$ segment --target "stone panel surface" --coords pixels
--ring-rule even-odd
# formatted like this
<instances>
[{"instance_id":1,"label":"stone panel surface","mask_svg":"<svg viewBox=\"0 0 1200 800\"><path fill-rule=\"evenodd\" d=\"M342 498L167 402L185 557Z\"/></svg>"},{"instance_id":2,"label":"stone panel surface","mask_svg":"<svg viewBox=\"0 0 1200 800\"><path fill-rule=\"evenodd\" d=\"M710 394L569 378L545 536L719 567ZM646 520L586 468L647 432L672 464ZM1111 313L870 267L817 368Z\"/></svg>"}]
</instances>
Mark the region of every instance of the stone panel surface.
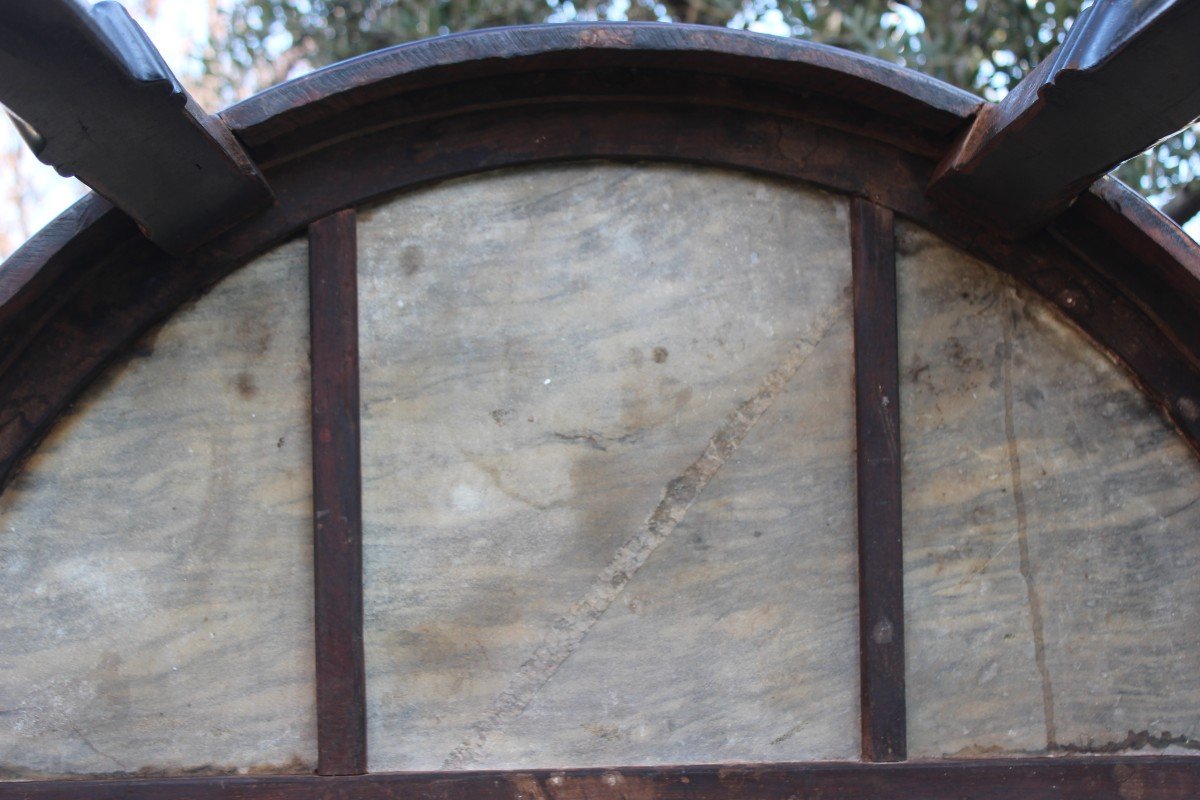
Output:
<instances>
[{"instance_id":1,"label":"stone panel surface","mask_svg":"<svg viewBox=\"0 0 1200 800\"><path fill-rule=\"evenodd\" d=\"M850 275L845 201L805 187L699 168L591 163L488 174L401 196L360 215L360 282L369 743L372 770L850 758L857 754L857 676Z\"/></svg>"},{"instance_id":2,"label":"stone panel surface","mask_svg":"<svg viewBox=\"0 0 1200 800\"><path fill-rule=\"evenodd\" d=\"M0 776L15 778L72 774L261 771L308 771L315 760L306 245L295 241L241 269L136 345L132 358L111 369L72 407L0 499L0 732Z\"/></svg>"},{"instance_id":3,"label":"stone panel surface","mask_svg":"<svg viewBox=\"0 0 1200 800\"><path fill-rule=\"evenodd\" d=\"M909 224L898 227L909 727L910 756L925 757L1057 752L1162 752L1200 749L1200 482L1195 456L1123 372L1052 307L1015 282Z\"/></svg>"}]
</instances>

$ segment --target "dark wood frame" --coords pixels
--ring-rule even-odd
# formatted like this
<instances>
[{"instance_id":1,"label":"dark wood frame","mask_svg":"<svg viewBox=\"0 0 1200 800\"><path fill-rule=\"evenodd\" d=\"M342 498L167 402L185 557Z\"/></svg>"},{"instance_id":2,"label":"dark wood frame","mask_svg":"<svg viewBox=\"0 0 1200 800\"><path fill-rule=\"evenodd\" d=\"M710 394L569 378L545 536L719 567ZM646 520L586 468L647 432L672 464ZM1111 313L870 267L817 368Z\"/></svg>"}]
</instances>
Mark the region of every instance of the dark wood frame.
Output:
<instances>
[{"instance_id":1,"label":"dark wood frame","mask_svg":"<svg viewBox=\"0 0 1200 800\"><path fill-rule=\"evenodd\" d=\"M1200 758L1102 757L879 764L819 764L347 776L365 770L359 531L356 340L346 326L353 302L351 207L399 190L503 167L579 159L664 160L725 167L802 181L858 198L853 202L860 481L883 494L879 505L860 502L864 755L867 760L904 759L903 638L898 451L884 452L872 390L894 391L896 363L892 215L905 216L1013 276L1047 298L1126 369L1197 453L1200 449L1200 248L1130 191L1105 179L1049 226L1020 242L1005 238L965 210L933 201L924 192L938 165L980 108L976 98L919 75L826 47L716 29L650 25L585 25L509 29L441 38L374 53L272 89L221 114L275 192L275 204L184 257L173 258L148 241L126 216L95 196L84 198L0 268L0 487L88 383L172 311L263 251L312 226L314 447L315 508L339 510L341 540L317 523L320 776L135 779L0 784L0 798L117 797L276 798L437 796L526 800L684 796L712 800L749 796L860 798L1184 798L1200 793Z\"/></svg>"},{"instance_id":2,"label":"dark wood frame","mask_svg":"<svg viewBox=\"0 0 1200 800\"><path fill-rule=\"evenodd\" d=\"M1064 211L1078 195L1104 173L1200 117L1200 51L1191 39L1200 27L1200 5L1186 0L1141 0L1133 2L1101 1L1082 11L1061 45L997 104L984 109L944 160L930 188L935 195L972 207L1009 233L1036 230Z\"/></svg>"},{"instance_id":3,"label":"dark wood frame","mask_svg":"<svg viewBox=\"0 0 1200 800\"><path fill-rule=\"evenodd\" d=\"M354 210L342 210L309 225L310 325L311 354L315 631L317 677L318 775L355 775L367 772L367 732L365 661L363 634L363 585L357 282L357 218Z\"/></svg>"},{"instance_id":4,"label":"dark wood frame","mask_svg":"<svg viewBox=\"0 0 1200 800\"><path fill-rule=\"evenodd\" d=\"M905 683L902 524L901 515L901 442L894 220L892 210L856 197L849 204L854 316L858 551L861 749L864 761L902 761L907 757Z\"/></svg>"},{"instance_id":5,"label":"dark wood frame","mask_svg":"<svg viewBox=\"0 0 1200 800\"><path fill-rule=\"evenodd\" d=\"M284 776L65 781L0 784L0 797L27 800L64 800L72 797L93 800L630 800L637 798L664 800L913 800L1093 800L1177 800L1200 794L1200 772L1193 757L1134 757L1034 758L880 764L832 763L658 767L379 774L346 777Z\"/></svg>"},{"instance_id":6,"label":"dark wood frame","mask_svg":"<svg viewBox=\"0 0 1200 800\"><path fill-rule=\"evenodd\" d=\"M220 120L204 112L179 83L144 32L118 2L85 4L72 0L41 0L0 6L0 100L37 157L64 175L74 175L106 196L119 199L122 209L137 221L145 235L171 253L183 254L271 204L270 188L235 138Z\"/></svg>"}]
</instances>

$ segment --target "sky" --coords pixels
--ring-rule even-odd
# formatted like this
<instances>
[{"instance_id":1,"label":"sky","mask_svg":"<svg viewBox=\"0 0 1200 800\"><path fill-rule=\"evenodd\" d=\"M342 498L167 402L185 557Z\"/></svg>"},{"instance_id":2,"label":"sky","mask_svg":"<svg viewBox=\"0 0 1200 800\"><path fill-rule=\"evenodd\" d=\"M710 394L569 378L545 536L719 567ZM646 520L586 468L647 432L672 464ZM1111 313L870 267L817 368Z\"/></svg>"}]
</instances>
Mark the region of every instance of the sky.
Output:
<instances>
[{"instance_id":1,"label":"sky","mask_svg":"<svg viewBox=\"0 0 1200 800\"><path fill-rule=\"evenodd\" d=\"M26 148L13 128L0 120L0 153L14 155L19 153L20 165L19 175L26 181L23 185L15 180L7 161L0 164L0 234L0 262L10 254L12 250L82 196L88 189L73 178L62 178L52 168L38 162ZM207 36L210 0L125 0L124 5L146 30L172 69L185 84L202 73L202 64L197 54ZM759 32L787 35L788 29L781 16L776 20L767 13L748 26ZM1196 217L1185 229L1194 237L1200 239L1200 217ZM26 198L20 206L13 201L15 191ZM152 18L145 12L147 6L156 8L157 12ZM219 8L236 0L216 0ZM221 110L209 107L210 112Z\"/></svg>"}]
</instances>

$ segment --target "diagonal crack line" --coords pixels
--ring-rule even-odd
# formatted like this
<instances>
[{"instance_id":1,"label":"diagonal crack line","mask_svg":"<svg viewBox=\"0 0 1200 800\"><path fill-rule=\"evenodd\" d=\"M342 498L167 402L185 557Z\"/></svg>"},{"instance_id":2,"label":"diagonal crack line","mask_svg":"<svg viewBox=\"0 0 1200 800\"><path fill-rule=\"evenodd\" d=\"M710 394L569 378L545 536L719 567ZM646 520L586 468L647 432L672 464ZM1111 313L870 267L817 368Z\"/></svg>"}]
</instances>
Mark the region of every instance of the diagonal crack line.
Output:
<instances>
[{"instance_id":1,"label":"diagonal crack line","mask_svg":"<svg viewBox=\"0 0 1200 800\"><path fill-rule=\"evenodd\" d=\"M789 349L780 364L761 380L752 395L729 413L699 456L681 475L668 482L661 500L644 525L619 547L610 563L595 577L585 594L555 621L531 656L522 663L504 691L495 698L489 712L471 727L469 734L446 757L442 769L459 769L477 762L491 734L519 717L537 694L572 654L650 556L669 537L713 477L775 401L777 397L840 318L844 303L836 302L821 310L808 332Z\"/></svg>"},{"instance_id":2,"label":"diagonal crack line","mask_svg":"<svg viewBox=\"0 0 1200 800\"><path fill-rule=\"evenodd\" d=\"M88 737L84 736L77 727L72 727L71 730L84 745L95 754L111 761L123 770L128 772L129 766L108 753L97 748Z\"/></svg>"}]
</instances>

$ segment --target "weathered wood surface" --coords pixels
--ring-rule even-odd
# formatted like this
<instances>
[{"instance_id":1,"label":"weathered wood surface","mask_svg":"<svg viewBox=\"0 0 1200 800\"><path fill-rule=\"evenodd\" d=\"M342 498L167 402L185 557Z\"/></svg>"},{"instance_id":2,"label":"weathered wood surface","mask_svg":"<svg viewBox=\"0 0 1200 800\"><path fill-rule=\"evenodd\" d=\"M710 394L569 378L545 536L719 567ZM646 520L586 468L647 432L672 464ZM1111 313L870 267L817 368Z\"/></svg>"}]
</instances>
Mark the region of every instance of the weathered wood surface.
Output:
<instances>
[{"instance_id":1,"label":"weathered wood surface","mask_svg":"<svg viewBox=\"0 0 1200 800\"><path fill-rule=\"evenodd\" d=\"M998 104L985 106L943 161L930 192L947 204L966 207L1011 235L1028 233L1046 224L1107 171L1192 122L1200 113L1200 51L1194 39L1200 27L1200 4L1186 0L1113 0L1096 2L1082 12L1063 43Z\"/></svg>"},{"instance_id":2,"label":"weathered wood surface","mask_svg":"<svg viewBox=\"0 0 1200 800\"><path fill-rule=\"evenodd\" d=\"M11 778L73 774L264 770L303 771L315 763L306 250L302 242L285 246L236 274L137 345L132 357L88 391L0 500L0 776Z\"/></svg>"},{"instance_id":3,"label":"weathered wood surface","mask_svg":"<svg viewBox=\"0 0 1200 800\"><path fill-rule=\"evenodd\" d=\"M898 380L897 320L893 214L890 210L856 197L850 204L854 302L855 379L860 677L860 704L863 760L898 761L906 758L906 734L902 532L901 527L901 452Z\"/></svg>"},{"instance_id":4,"label":"weathered wood surface","mask_svg":"<svg viewBox=\"0 0 1200 800\"><path fill-rule=\"evenodd\" d=\"M271 204L271 192L257 168L223 122L201 109L176 79L148 37L118 2L81 3L76 0L40 0L0 4L0 102L14 114L14 122L38 158L64 174L77 176L136 220L148 238L172 254L184 253Z\"/></svg>"},{"instance_id":5,"label":"weathered wood surface","mask_svg":"<svg viewBox=\"0 0 1200 800\"><path fill-rule=\"evenodd\" d=\"M365 595L371 769L852 758L858 753L850 265L846 201L806 188L722 171L653 165L621 166L598 163L510 172L452 183L399 198L360 216Z\"/></svg>"},{"instance_id":6,"label":"weathered wood surface","mask_svg":"<svg viewBox=\"0 0 1200 800\"><path fill-rule=\"evenodd\" d=\"M900 227L899 263L906 582L910 755L918 757L1054 752L1181 751L1200 749L1200 506L1200 464L1123 371L1081 337L1054 308L1006 278L909 224Z\"/></svg>"},{"instance_id":7,"label":"weathered wood surface","mask_svg":"<svg viewBox=\"0 0 1200 800\"><path fill-rule=\"evenodd\" d=\"M467 83L507 72L545 75L580 68L601 71L622 67L652 73L669 70L708 76L713 89L724 79L772 82L801 93L806 103L819 93L851 101L888 117L945 134L958 129L962 119L977 110L983 101L970 93L915 72L874 59L857 58L843 50L800 40L724 30L707 26L616 23L518 26L431 39L385 49L271 88L252 99L225 110L219 116L254 153L271 156L300 129L322 130L328 121L351 110L363 110L382 99L435 87ZM494 95L490 104L516 97Z\"/></svg>"},{"instance_id":8,"label":"weathered wood surface","mask_svg":"<svg viewBox=\"0 0 1200 800\"><path fill-rule=\"evenodd\" d=\"M106 781L79 781L0 785L1 800L73 800L82 796L97 800L322 800L351 797L357 800L402 800L413 797L438 797L447 800L624 800L630 797L667 800L782 800L800 797L827 800L1132 800L1188 800L1200 792L1200 761L1193 758L1095 757L1000 759L936 763L862 764L850 763L754 765L703 765L607 769L527 770L511 772L414 773L332 777L315 775Z\"/></svg>"},{"instance_id":9,"label":"weathered wood surface","mask_svg":"<svg viewBox=\"0 0 1200 800\"><path fill-rule=\"evenodd\" d=\"M313 224L309 229L314 539L319 775L362 774L367 767L362 588L362 532L360 455L356 216L353 209L340 211Z\"/></svg>"},{"instance_id":10,"label":"weathered wood surface","mask_svg":"<svg viewBox=\"0 0 1200 800\"><path fill-rule=\"evenodd\" d=\"M507 163L588 156L684 158L722 163L812 179L843 190L860 191L926 221L946 235L993 255L1009 269L1024 259L1038 271L1031 280L1045 294L1064 307L1085 301L1099 310L1114 308L1117 317L1077 318L1095 336L1111 345L1132 342L1154 357L1144 361L1131 347L1120 356L1138 369L1152 394L1175 409L1192 400L1184 381L1163 380L1187 370L1187 364L1156 329L1143 336L1148 324L1132 303L1112 303L1110 295L1126 291L1155 320L1162 298L1139 292L1134 281L1119 273L1112 290L1058 291L1075 270L1073 261L1038 242L1030 246L1004 246L970 228L943 218L916 199L926 165L868 135L861 139L822 128L788 124L722 106L710 115L646 106L633 113L569 109L542 117L520 107L489 118L498 128L463 119L425 129L419 125L347 142L309 163L301 159L283 166L276 174L289 188L278 209L227 238L182 268L133 249L140 262L129 266L114 258L114 273L98 277L86 268L97 260L86 248L70 261L67 279L51 295L71 298L63 308L39 317L14 369L5 376L3 420L11 432L3 440L4 470L44 431L61 406L136 332L247 256L333 208L401 186ZM1150 779L1091 762L1104 776L1106 791L1149 791ZM329 125L321 142L347 137L362 121L351 113ZM1067 236L1068 245L1122 215L1106 212ZM548 121L556 123L548 140L530 134ZM335 80L316 93L328 98L338 94ZM1033 767L1027 774L1057 780ZM1183 270L1187 265L1178 258L1173 265ZM39 386L37 397L26 389ZM693 67L704 67L699 55Z\"/></svg>"},{"instance_id":11,"label":"weathered wood surface","mask_svg":"<svg viewBox=\"0 0 1200 800\"><path fill-rule=\"evenodd\" d=\"M592 158L684 160L809 181L832 190L861 194L923 224L1030 283L1137 374L1148 396L1168 410L1187 439L1200 451L1200 342L1177 334L1178 310L1197 309L1195 292L1160 292L1145 283L1145 262L1154 264L1155 279L1194 288L1197 280L1187 266L1200 258L1200 245L1179 234L1141 199L1110 192L1059 242L1058 231L1015 244L934 209L923 195L933 164L888 142L888 120L865 115L860 136L781 115L705 103L710 97L686 95L676 103L627 99L615 107L539 97L477 115L413 121L411 108L393 108L396 127L377 131L365 111L328 121L318 149L307 149L269 171L279 198L275 206L182 262L170 262L153 247L119 234L105 216L99 243L70 239L29 249L30 260L10 264L19 286L32 287L43 270L65 270L60 279L35 292L35 302L13 318L0 313L0 342L16 330L17 347L4 350L11 363L0 375L0 487L65 406L136 334L245 260L321 216L395 190L510 165ZM1126 230L1114 244L1081 262L1072 248L1115 227ZM791 110L791 94L776 95L774 103ZM1105 271L1105 281L1097 280L1091 269Z\"/></svg>"}]
</instances>

